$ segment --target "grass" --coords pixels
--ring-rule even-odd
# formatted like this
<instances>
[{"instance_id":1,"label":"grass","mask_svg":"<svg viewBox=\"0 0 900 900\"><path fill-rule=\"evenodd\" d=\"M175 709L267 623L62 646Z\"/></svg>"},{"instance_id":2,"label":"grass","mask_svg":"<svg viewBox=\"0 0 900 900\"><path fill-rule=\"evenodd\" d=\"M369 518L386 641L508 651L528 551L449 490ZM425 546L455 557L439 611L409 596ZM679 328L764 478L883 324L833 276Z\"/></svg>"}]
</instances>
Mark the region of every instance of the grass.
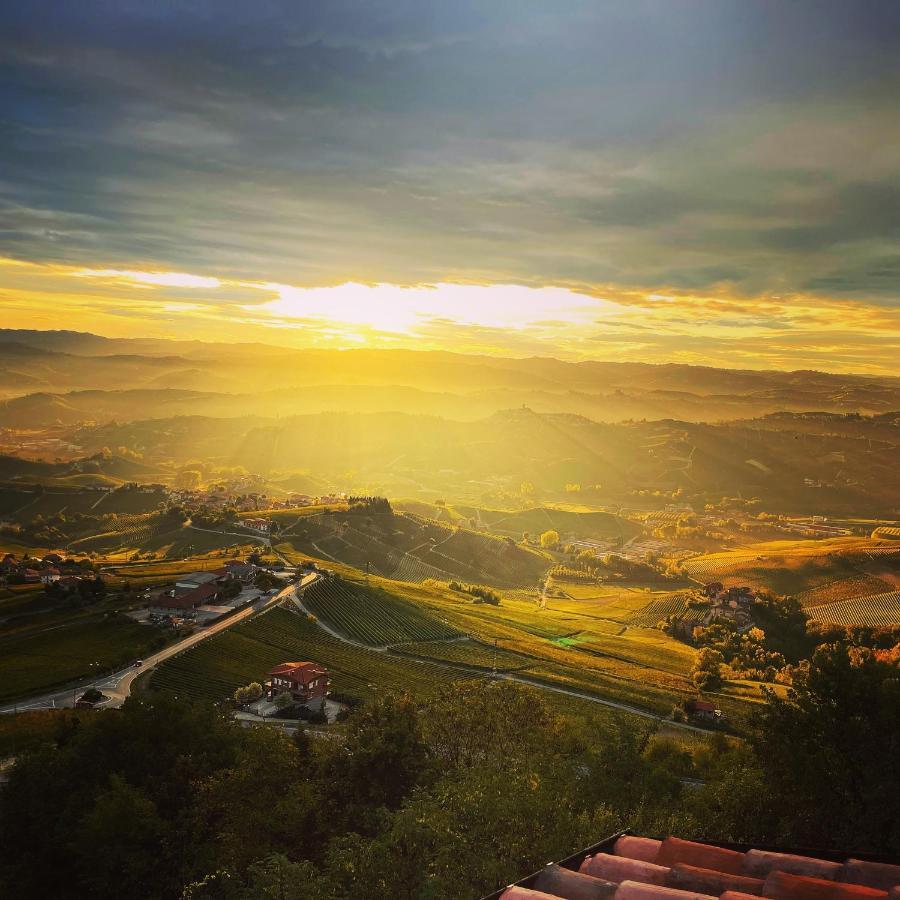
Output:
<instances>
[{"instance_id":1,"label":"grass","mask_svg":"<svg viewBox=\"0 0 900 900\"><path fill-rule=\"evenodd\" d=\"M0 759L18 754L53 740L59 732L66 724L85 719L95 714L92 710L72 709L49 709L45 710L33 710L15 714L5 714L0 717Z\"/></svg>"},{"instance_id":2,"label":"grass","mask_svg":"<svg viewBox=\"0 0 900 900\"><path fill-rule=\"evenodd\" d=\"M430 641L399 644L393 647L392 651L419 657L466 666L472 666L488 671L494 668L495 662L498 671L525 671L535 662L532 657L512 652L470 639L453 641Z\"/></svg>"},{"instance_id":3,"label":"grass","mask_svg":"<svg viewBox=\"0 0 900 900\"><path fill-rule=\"evenodd\" d=\"M9 700L50 690L98 672L113 671L144 655L159 645L160 634L157 630L122 618L109 617L25 635L17 635L0 641L0 699Z\"/></svg>"}]
</instances>

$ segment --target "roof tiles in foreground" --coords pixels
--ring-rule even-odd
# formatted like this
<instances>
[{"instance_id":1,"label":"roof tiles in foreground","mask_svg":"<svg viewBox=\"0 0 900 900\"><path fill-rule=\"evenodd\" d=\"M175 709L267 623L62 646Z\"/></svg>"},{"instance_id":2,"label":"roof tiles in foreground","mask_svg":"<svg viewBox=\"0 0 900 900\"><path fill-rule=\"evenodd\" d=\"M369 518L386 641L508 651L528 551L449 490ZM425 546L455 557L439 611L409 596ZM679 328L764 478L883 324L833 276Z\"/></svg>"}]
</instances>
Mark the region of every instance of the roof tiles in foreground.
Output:
<instances>
[{"instance_id":1,"label":"roof tiles in foreground","mask_svg":"<svg viewBox=\"0 0 900 900\"><path fill-rule=\"evenodd\" d=\"M900 864L854 858L838 859L835 854L810 855L696 842L673 837L660 840L623 833L557 864L553 864L492 896L488 900L696 900L750 900L761 897L773 900L900 900Z\"/></svg>"}]
</instances>

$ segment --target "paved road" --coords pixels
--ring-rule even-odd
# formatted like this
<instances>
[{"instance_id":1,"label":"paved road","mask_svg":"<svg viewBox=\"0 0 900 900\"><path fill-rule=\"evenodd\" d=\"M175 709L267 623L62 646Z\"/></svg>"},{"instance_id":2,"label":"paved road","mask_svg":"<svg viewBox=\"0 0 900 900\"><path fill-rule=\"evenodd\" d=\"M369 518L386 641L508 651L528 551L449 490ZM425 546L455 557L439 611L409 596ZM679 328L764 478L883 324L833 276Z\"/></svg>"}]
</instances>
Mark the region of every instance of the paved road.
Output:
<instances>
[{"instance_id":1,"label":"paved road","mask_svg":"<svg viewBox=\"0 0 900 900\"><path fill-rule=\"evenodd\" d=\"M88 685L94 685L110 699L100 705L105 708L115 708L121 706L129 695L135 678L157 666L164 661L206 639L282 602L298 590L302 591L321 576L311 573L303 578L298 585L291 584L269 599L261 598L245 609L197 632L145 659L141 667L129 667L111 675L94 681L86 681L60 691L24 699L16 703L0 708L0 713L74 705L74 696Z\"/></svg>"}]
</instances>

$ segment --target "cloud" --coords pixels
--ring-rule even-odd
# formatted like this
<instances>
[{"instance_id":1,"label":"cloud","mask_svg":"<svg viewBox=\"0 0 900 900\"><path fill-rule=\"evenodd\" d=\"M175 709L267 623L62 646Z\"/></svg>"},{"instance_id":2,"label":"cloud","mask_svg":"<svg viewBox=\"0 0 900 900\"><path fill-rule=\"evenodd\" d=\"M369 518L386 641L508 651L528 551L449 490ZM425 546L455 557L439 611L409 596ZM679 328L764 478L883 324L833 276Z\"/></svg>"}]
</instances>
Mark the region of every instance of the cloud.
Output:
<instances>
[{"instance_id":1,"label":"cloud","mask_svg":"<svg viewBox=\"0 0 900 900\"><path fill-rule=\"evenodd\" d=\"M120 281L129 282L139 286L154 286L199 289L209 289L221 287L221 281L217 278L208 277L176 272L149 272L109 269L84 269L73 273L78 277L107 281L115 283Z\"/></svg>"},{"instance_id":2,"label":"cloud","mask_svg":"<svg viewBox=\"0 0 900 900\"><path fill-rule=\"evenodd\" d=\"M102 0L86 7L63 5L48 17L40 4L16 4L6 11L0 49L4 60L0 160L0 253L18 259L108 273L84 277L94 291L170 288L169 304L192 303L219 323L252 315L288 332L292 317L265 307L265 293L245 283L286 285L288 293L351 284L392 285L390 319L420 328L428 317L410 311L400 287L459 284L564 289L653 312L657 353L695 352L689 325L702 313L706 339L725 316L745 329L795 327L813 306L833 315L843 297L877 309L897 306L900 115L900 6L878 0L864 4L725 0L712 4L675 4L661 0L606 5L580 0L557 7L533 0L439 2L435 0L333 0L326 4L274 2L165 5ZM589 322L567 332L561 346L591 343ZM686 320L659 308L653 293L670 293ZM455 326L490 327L460 304ZM564 329L538 325L543 342ZM566 321L551 308L541 320ZM390 333L371 321L383 341Z\"/></svg>"}]
</instances>

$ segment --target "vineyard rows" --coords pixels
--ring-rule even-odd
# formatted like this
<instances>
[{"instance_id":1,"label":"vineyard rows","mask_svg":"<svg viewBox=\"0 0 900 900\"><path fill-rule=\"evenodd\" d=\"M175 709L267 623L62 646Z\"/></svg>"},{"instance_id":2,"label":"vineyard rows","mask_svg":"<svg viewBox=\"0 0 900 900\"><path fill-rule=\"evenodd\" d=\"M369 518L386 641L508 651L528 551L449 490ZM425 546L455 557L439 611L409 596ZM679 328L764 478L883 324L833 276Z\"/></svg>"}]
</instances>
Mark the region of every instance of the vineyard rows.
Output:
<instances>
[{"instance_id":1,"label":"vineyard rows","mask_svg":"<svg viewBox=\"0 0 900 900\"><path fill-rule=\"evenodd\" d=\"M72 548L93 549L119 547L136 548L156 534L159 530L162 521L156 514L143 514L121 515L108 524L113 526L107 531L99 534L95 534L71 542Z\"/></svg>"},{"instance_id":2,"label":"vineyard rows","mask_svg":"<svg viewBox=\"0 0 900 900\"><path fill-rule=\"evenodd\" d=\"M760 554L754 553L735 553L719 556L699 557L685 562L683 568L691 577L702 579L714 578L721 574L726 574L733 569L745 563L757 560Z\"/></svg>"},{"instance_id":3,"label":"vineyard rows","mask_svg":"<svg viewBox=\"0 0 900 900\"><path fill-rule=\"evenodd\" d=\"M637 626L654 627L669 615L678 614L684 612L687 595L683 593L677 593L652 600L645 606L636 611L629 624Z\"/></svg>"},{"instance_id":4,"label":"vineyard rows","mask_svg":"<svg viewBox=\"0 0 900 900\"><path fill-rule=\"evenodd\" d=\"M405 553L396 569L391 576L393 579L413 583L421 583L429 579L447 581L451 577L449 573L426 563L411 555Z\"/></svg>"},{"instance_id":5,"label":"vineyard rows","mask_svg":"<svg viewBox=\"0 0 900 900\"><path fill-rule=\"evenodd\" d=\"M460 641L427 642L405 643L392 648L413 655L446 662L457 663L489 669L493 669L495 658L498 671L520 670L533 662L529 657L499 648L495 652L494 648L473 640L469 639Z\"/></svg>"},{"instance_id":6,"label":"vineyard rows","mask_svg":"<svg viewBox=\"0 0 900 900\"><path fill-rule=\"evenodd\" d=\"M381 646L399 642L437 640L455 637L460 633L437 620L410 602L376 591L339 581L325 580L312 585L304 594L304 604L312 613L349 638L373 646Z\"/></svg>"},{"instance_id":7,"label":"vineyard rows","mask_svg":"<svg viewBox=\"0 0 900 900\"><path fill-rule=\"evenodd\" d=\"M309 660L328 667L333 692L359 698L369 698L377 691L406 691L421 696L432 694L444 683L474 677L478 674L453 669L435 662L410 660L347 644L329 635L313 622L289 610L275 609L270 613L230 629L163 663L152 677L151 688L179 696L216 702L230 698L238 686L263 679L268 671L280 662Z\"/></svg>"},{"instance_id":8,"label":"vineyard rows","mask_svg":"<svg viewBox=\"0 0 900 900\"><path fill-rule=\"evenodd\" d=\"M889 592L891 587L886 581L867 574L862 574L837 580L813 588L798 595L798 598L805 607L823 606L835 603Z\"/></svg>"},{"instance_id":9,"label":"vineyard rows","mask_svg":"<svg viewBox=\"0 0 900 900\"><path fill-rule=\"evenodd\" d=\"M876 627L900 624L900 590L851 599L817 606L807 607L806 611L811 619L841 625L858 625Z\"/></svg>"}]
</instances>

